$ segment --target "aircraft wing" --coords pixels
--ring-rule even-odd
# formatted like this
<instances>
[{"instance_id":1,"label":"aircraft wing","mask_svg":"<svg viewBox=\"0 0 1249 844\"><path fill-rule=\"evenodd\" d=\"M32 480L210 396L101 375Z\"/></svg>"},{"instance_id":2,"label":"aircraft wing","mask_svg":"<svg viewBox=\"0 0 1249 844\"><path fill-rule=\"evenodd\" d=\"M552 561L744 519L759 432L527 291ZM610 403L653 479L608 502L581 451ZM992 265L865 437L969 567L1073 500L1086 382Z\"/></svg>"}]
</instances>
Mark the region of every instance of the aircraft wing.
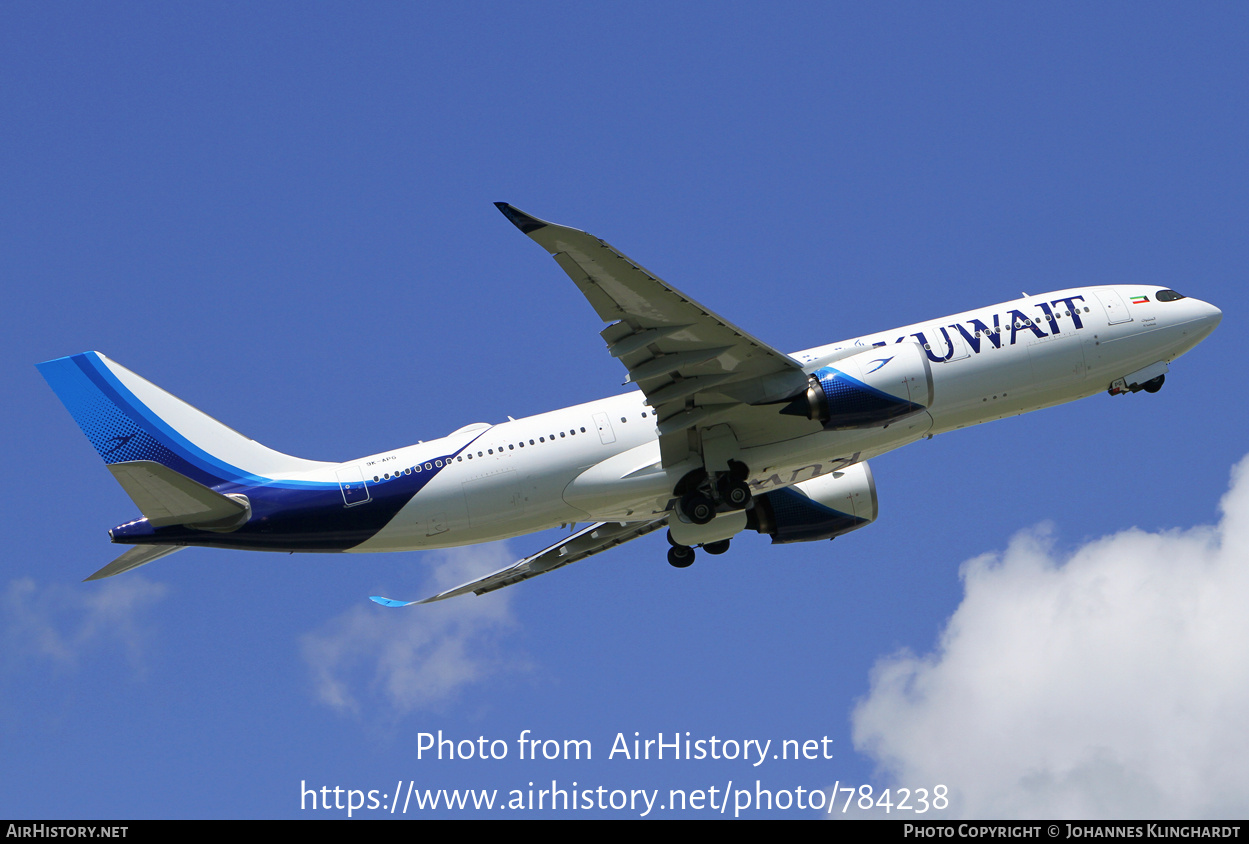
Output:
<instances>
[{"instance_id":1,"label":"aircraft wing","mask_svg":"<svg viewBox=\"0 0 1249 844\"><path fill-rule=\"evenodd\" d=\"M667 514L651 521L626 523L602 522L592 524L539 552L484 577L422 600L406 602L375 596L370 599L385 606L399 607L438 601L472 592L479 595L502 588L565 566L614 547L663 527L667 522Z\"/></svg>"},{"instance_id":2,"label":"aircraft wing","mask_svg":"<svg viewBox=\"0 0 1249 844\"><path fill-rule=\"evenodd\" d=\"M505 203L495 203L513 224L546 249L575 283L608 327L601 333L611 353L629 370L628 383L636 383L657 415L663 464L672 466L700 448L698 431L713 424L730 423L743 447L811 433L809 420L781 415L775 405L806 389L808 377L799 363L684 295L592 234L537 219Z\"/></svg>"}]
</instances>

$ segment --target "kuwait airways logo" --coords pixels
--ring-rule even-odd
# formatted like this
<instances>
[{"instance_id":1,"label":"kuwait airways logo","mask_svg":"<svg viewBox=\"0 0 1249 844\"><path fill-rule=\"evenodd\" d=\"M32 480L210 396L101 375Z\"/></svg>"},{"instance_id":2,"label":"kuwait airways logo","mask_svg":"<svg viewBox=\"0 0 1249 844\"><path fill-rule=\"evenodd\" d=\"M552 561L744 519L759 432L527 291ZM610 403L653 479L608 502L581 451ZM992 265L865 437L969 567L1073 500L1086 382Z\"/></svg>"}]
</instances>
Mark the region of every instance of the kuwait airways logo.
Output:
<instances>
[{"instance_id":1,"label":"kuwait airways logo","mask_svg":"<svg viewBox=\"0 0 1249 844\"><path fill-rule=\"evenodd\" d=\"M893 359L894 355L888 358L873 360L872 363L877 363L878 365L868 370L868 374L873 373L881 368Z\"/></svg>"},{"instance_id":2,"label":"kuwait airways logo","mask_svg":"<svg viewBox=\"0 0 1249 844\"><path fill-rule=\"evenodd\" d=\"M124 447L129 444L130 440L137 436L138 432L122 436L116 436L105 442L107 443L116 443L116 445L107 451L101 453L102 458Z\"/></svg>"}]
</instances>

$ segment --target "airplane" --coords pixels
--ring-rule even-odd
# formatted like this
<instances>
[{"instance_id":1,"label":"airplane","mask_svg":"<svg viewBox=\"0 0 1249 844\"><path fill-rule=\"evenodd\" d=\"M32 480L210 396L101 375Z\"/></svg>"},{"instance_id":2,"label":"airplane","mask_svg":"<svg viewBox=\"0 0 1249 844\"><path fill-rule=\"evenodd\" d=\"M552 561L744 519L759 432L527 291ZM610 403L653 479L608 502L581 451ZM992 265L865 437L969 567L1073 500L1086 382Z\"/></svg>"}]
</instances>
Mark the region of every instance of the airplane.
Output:
<instances>
[{"instance_id":1,"label":"airplane","mask_svg":"<svg viewBox=\"0 0 1249 844\"><path fill-rule=\"evenodd\" d=\"M1208 337L1223 317L1218 307L1154 285L1098 285L1045 293L789 354L782 353L680 292L591 234L537 219L506 203L495 203L509 221L550 253L607 326L600 334L635 391L501 424L471 423L439 439L339 463L306 460L274 451L227 427L95 351L38 363L38 368L143 515L108 531L112 542L134 546L86 580L109 578L190 546L289 552L381 552L441 548L487 542L571 524L573 532L548 547L492 574L418 601L371 599L395 607L493 591L579 561L666 527L670 565L689 567L697 550L723 555L736 535L748 529L771 536L774 545L833 539L874 522L879 506L869 459L922 438L1107 392L1112 395L1159 391L1173 361Z\"/></svg>"}]
</instances>

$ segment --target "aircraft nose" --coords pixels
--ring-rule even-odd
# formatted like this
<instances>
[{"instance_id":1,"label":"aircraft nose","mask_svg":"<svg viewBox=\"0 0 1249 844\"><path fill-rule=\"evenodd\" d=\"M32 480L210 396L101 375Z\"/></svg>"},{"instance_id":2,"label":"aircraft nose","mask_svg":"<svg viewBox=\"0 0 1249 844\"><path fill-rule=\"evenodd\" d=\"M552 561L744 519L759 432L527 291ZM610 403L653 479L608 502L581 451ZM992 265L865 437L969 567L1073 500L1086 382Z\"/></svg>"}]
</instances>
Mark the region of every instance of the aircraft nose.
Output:
<instances>
[{"instance_id":1,"label":"aircraft nose","mask_svg":"<svg viewBox=\"0 0 1249 844\"><path fill-rule=\"evenodd\" d=\"M1220 323L1223 315L1221 309L1203 301L1201 303L1202 310L1201 320L1208 325L1208 330L1213 331Z\"/></svg>"},{"instance_id":2,"label":"aircraft nose","mask_svg":"<svg viewBox=\"0 0 1249 844\"><path fill-rule=\"evenodd\" d=\"M1200 326L1200 340L1210 335L1220 323L1223 315L1220 309L1206 302L1199 300L1191 300L1197 311L1196 321Z\"/></svg>"},{"instance_id":3,"label":"aircraft nose","mask_svg":"<svg viewBox=\"0 0 1249 844\"><path fill-rule=\"evenodd\" d=\"M1212 327L1216 327L1221 322L1222 316L1221 310L1214 306L1206 303L1206 307L1209 309L1210 313L1208 318L1211 322Z\"/></svg>"}]
</instances>

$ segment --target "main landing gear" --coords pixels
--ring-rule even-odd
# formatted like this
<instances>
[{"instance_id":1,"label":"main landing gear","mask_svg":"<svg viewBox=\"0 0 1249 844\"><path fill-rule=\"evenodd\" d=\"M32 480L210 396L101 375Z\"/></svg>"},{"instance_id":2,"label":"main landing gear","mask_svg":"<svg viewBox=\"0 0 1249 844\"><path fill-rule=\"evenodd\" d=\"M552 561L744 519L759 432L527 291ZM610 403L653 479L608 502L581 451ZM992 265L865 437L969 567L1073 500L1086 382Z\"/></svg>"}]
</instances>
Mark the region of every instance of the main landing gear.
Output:
<instances>
[{"instance_id":1,"label":"main landing gear","mask_svg":"<svg viewBox=\"0 0 1249 844\"><path fill-rule=\"evenodd\" d=\"M670 529L667 534L668 541L671 547L668 552L668 563L677 568L687 568L694 562L696 555L695 549L688 546L678 544L673 538ZM719 555L728 551L730 544L730 539L707 543L701 546L703 550L712 555Z\"/></svg>"},{"instance_id":2,"label":"main landing gear","mask_svg":"<svg viewBox=\"0 0 1249 844\"><path fill-rule=\"evenodd\" d=\"M687 474L673 491L679 499L679 513L692 524L701 525L710 523L719 510L729 511L746 509L751 504L752 494L746 480L749 475L748 467L739 461L729 460L729 471L716 473L714 483L703 468Z\"/></svg>"},{"instance_id":3,"label":"main landing gear","mask_svg":"<svg viewBox=\"0 0 1249 844\"><path fill-rule=\"evenodd\" d=\"M716 505L712 498L697 490L688 493L681 498L680 505L681 513L691 522L698 525L710 523L716 515Z\"/></svg>"},{"instance_id":4,"label":"main landing gear","mask_svg":"<svg viewBox=\"0 0 1249 844\"><path fill-rule=\"evenodd\" d=\"M668 556L668 563L674 567L681 568L689 567L694 561L696 555L694 549L687 546L675 545L669 549Z\"/></svg>"},{"instance_id":5,"label":"main landing gear","mask_svg":"<svg viewBox=\"0 0 1249 844\"><path fill-rule=\"evenodd\" d=\"M682 520L699 526L711 523L719 512L729 513L748 509L752 503L752 492L746 480L749 476L748 467L739 461L728 460L728 472L717 472L713 479L704 469L692 471L678 484L673 493L678 497L677 512ZM668 553L668 561L673 567L684 568L694 563L695 548L677 543L669 528L668 537L671 547ZM728 551L731 539L725 538L703 543L699 545L709 554L719 555Z\"/></svg>"}]
</instances>

